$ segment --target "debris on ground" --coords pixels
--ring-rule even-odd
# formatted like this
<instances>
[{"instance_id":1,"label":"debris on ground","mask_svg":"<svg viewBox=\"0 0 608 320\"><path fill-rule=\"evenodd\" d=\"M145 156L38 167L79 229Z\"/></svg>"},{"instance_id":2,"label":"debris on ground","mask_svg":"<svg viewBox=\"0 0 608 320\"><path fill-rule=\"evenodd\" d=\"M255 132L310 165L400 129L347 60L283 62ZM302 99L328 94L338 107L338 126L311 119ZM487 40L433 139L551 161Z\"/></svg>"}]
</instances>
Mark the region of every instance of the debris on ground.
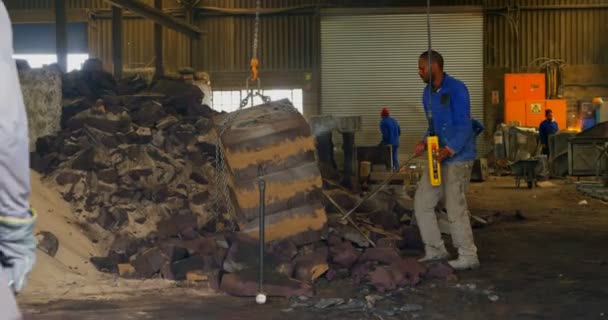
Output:
<instances>
[{"instance_id":1,"label":"debris on ground","mask_svg":"<svg viewBox=\"0 0 608 320\"><path fill-rule=\"evenodd\" d=\"M483 228L503 222L519 222L527 220L527 218L521 210L517 210L513 213L493 210L476 210L471 213L471 225L473 229Z\"/></svg>"},{"instance_id":2,"label":"debris on ground","mask_svg":"<svg viewBox=\"0 0 608 320\"><path fill-rule=\"evenodd\" d=\"M578 183L576 187L578 191L586 196L591 197L597 199L601 201L608 201L608 186L601 182L585 182L583 183Z\"/></svg>"},{"instance_id":3,"label":"debris on ground","mask_svg":"<svg viewBox=\"0 0 608 320\"><path fill-rule=\"evenodd\" d=\"M340 298L333 298L329 299L322 299L314 305L315 308L320 309L324 309L328 307L334 306L338 306L344 304L344 299Z\"/></svg>"},{"instance_id":4,"label":"debris on ground","mask_svg":"<svg viewBox=\"0 0 608 320\"><path fill-rule=\"evenodd\" d=\"M322 312L325 314L330 314L335 311L354 313L360 313L368 318L373 315L380 315L392 317L402 314L403 315L424 310L421 305L413 303L406 303L404 304L394 297L378 295L368 295L363 298L352 298L348 299L338 298L324 298L312 301L308 300L303 301L298 298L293 298L289 308L282 311L285 312L292 312L301 309L306 309L310 312Z\"/></svg>"},{"instance_id":5,"label":"debris on ground","mask_svg":"<svg viewBox=\"0 0 608 320\"><path fill-rule=\"evenodd\" d=\"M37 248L53 258L56 254L59 248L59 241L56 236L52 233L48 231L39 231L36 237L38 241Z\"/></svg>"},{"instance_id":6,"label":"debris on ground","mask_svg":"<svg viewBox=\"0 0 608 320\"><path fill-rule=\"evenodd\" d=\"M554 183L550 181L539 181L535 184L539 187L544 188L553 188L558 186Z\"/></svg>"}]
</instances>

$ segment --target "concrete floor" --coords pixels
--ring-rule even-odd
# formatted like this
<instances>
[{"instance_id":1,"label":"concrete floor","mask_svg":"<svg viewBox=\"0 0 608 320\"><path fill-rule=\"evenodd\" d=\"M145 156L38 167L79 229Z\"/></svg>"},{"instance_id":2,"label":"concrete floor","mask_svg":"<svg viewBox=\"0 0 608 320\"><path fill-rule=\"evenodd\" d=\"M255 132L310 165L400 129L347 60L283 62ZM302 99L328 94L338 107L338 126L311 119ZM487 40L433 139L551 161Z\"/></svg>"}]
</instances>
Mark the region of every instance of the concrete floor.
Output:
<instances>
[{"instance_id":1,"label":"concrete floor","mask_svg":"<svg viewBox=\"0 0 608 320\"><path fill-rule=\"evenodd\" d=\"M252 298L244 299L218 295L203 297L190 289L174 289L151 293L144 293L115 301L60 301L42 305L22 305L29 319L87 320L116 319L288 319L293 320L316 319L495 319L608 319L608 204L584 197L575 191L575 186L561 181L554 182L557 186L552 188L516 189L511 177L492 178L487 183L471 185L469 203L473 212L500 212L503 220L486 228L474 230L483 267L479 270L459 273L459 282L425 282L418 287L395 293L391 298L398 303L415 303L423 306L423 311L402 313L394 317L361 313L352 313L336 310L297 309L288 313L280 311L290 306L286 299L272 299L264 306L255 305ZM318 290L321 297L353 297L362 289L353 287L349 281L338 281L330 283L322 283ZM498 297L498 301L492 302L484 290L490 290ZM513 218L517 209L528 219L520 220ZM577 203L584 198L589 204L584 206Z\"/></svg>"}]
</instances>

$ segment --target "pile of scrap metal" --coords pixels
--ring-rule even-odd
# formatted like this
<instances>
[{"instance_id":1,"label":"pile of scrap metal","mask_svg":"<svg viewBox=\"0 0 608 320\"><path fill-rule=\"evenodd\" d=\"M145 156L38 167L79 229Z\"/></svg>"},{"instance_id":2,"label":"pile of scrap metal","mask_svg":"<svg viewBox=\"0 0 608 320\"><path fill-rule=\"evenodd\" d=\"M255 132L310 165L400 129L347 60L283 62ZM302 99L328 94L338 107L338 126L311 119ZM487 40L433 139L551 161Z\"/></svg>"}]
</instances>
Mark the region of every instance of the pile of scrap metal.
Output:
<instances>
[{"instance_id":1,"label":"pile of scrap metal","mask_svg":"<svg viewBox=\"0 0 608 320\"><path fill-rule=\"evenodd\" d=\"M549 137L549 146L551 153L550 164L551 162L551 172L552 176L561 177L568 175L581 176L577 169L571 171L571 163L573 158L570 152L570 140L578 136L581 131L586 131L582 136L598 136L595 132L602 131L602 129L593 129L596 125L601 127L602 123L608 121L608 104L604 104L603 99L598 96L590 101L578 101L578 108L577 121L567 127L567 131L561 131L554 135ZM584 175L588 175L588 172L594 169L590 167Z\"/></svg>"},{"instance_id":2,"label":"pile of scrap metal","mask_svg":"<svg viewBox=\"0 0 608 320\"><path fill-rule=\"evenodd\" d=\"M525 161L539 160L539 165L535 168L536 175L544 176L543 172L548 165L549 175L553 177L563 177L567 175L579 177L586 176L595 176L600 177L605 175L606 165L605 161L608 143L608 122L600 122L582 131L577 128L568 128L548 137L549 143L550 157L546 159L540 155L540 145L538 139L538 133L535 128L500 125L494 135L494 149L495 163L497 171L504 170L514 172Z\"/></svg>"},{"instance_id":3,"label":"pile of scrap metal","mask_svg":"<svg viewBox=\"0 0 608 320\"><path fill-rule=\"evenodd\" d=\"M323 115L311 117L310 122L311 129L315 140L319 166L324 179L336 181L340 180L341 184L348 188L352 188L354 184L352 178L355 174L356 170L356 156L355 133L360 131L362 120L360 116L341 116ZM341 144L341 152L335 153L334 138ZM336 157L344 161L336 161ZM335 132L340 135L334 137ZM343 174L338 173L340 168Z\"/></svg>"},{"instance_id":4,"label":"pile of scrap metal","mask_svg":"<svg viewBox=\"0 0 608 320\"><path fill-rule=\"evenodd\" d=\"M567 173L571 176L581 177L585 176L589 177L594 176L594 180L578 183L577 189L584 194L604 201L608 201L608 121L599 123L569 138L567 142Z\"/></svg>"},{"instance_id":5,"label":"pile of scrap metal","mask_svg":"<svg viewBox=\"0 0 608 320\"><path fill-rule=\"evenodd\" d=\"M266 184L266 240L271 241L289 238L297 245L308 244L320 240L327 220L322 201L322 178L316 163L315 152L315 143L309 126L305 119L296 111L287 99L240 110L220 136L222 151L227 170L226 177L230 191L229 195L234 217L242 231L256 237L258 233L259 179L264 179ZM224 114L216 118L215 123L220 123L231 114Z\"/></svg>"},{"instance_id":6,"label":"pile of scrap metal","mask_svg":"<svg viewBox=\"0 0 608 320\"><path fill-rule=\"evenodd\" d=\"M583 176L596 176L598 180L602 180L608 187L608 122L603 122L594 126L575 135L568 140L568 171L569 175L578 177Z\"/></svg>"},{"instance_id":7,"label":"pile of scrap metal","mask_svg":"<svg viewBox=\"0 0 608 320\"><path fill-rule=\"evenodd\" d=\"M361 145L355 143L355 135L361 128L362 120L360 116L345 116L322 115L311 117L309 121L315 140L319 167L326 186L330 184L338 184L349 189L366 191L375 187L386 180L390 180L389 184L394 185L415 184L421 175L421 169L413 170L403 170L397 174L393 174L392 151L390 145ZM334 142L341 145L336 149Z\"/></svg>"},{"instance_id":8,"label":"pile of scrap metal","mask_svg":"<svg viewBox=\"0 0 608 320\"><path fill-rule=\"evenodd\" d=\"M504 124L498 125L498 127L494 135L494 149L496 161L498 161L509 164L519 160L525 160L537 156L540 152L540 145L538 137L538 132L535 128L529 127L508 126Z\"/></svg>"},{"instance_id":9,"label":"pile of scrap metal","mask_svg":"<svg viewBox=\"0 0 608 320\"><path fill-rule=\"evenodd\" d=\"M515 176L517 185L519 185L519 180L523 178L527 180L529 187L533 186L538 177L549 177L548 166L548 160L546 156L541 155L541 146L537 129L530 127L509 126L500 124L494 134L494 150L495 166L497 173L508 172ZM531 165L532 169L528 170Z\"/></svg>"},{"instance_id":10,"label":"pile of scrap metal","mask_svg":"<svg viewBox=\"0 0 608 320\"><path fill-rule=\"evenodd\" d=\"M344 276L370 283L380 291L396 289L401 286L418 284L423 277L448 278L453 272L450 267L442 263L426 267L414 259L401 257L400 248L422 248L418 230L402 222L411 219L411 212L390 195L375 191L360 199L334 184L330 190L324 190L322 177L317 162L317 146L313 134L326 133L332 126L317 124L310 127L302 115L296 111L288 100L279 100L217 116L213 119L218 133L219 158L216 169L219 180L226 179L226 188L221 187L222 181L217 182L218 214L229 214L240 232L227 235L227 252L221 264L219 287L225 292L236 295L251 296L256 294L255 281L263 279L265 294L272 296L310 295L315 281L323 276L328 280ZM255 249L256 241L260 248L259 255ZM350 130L341 130L347 134L355 133ZM347 157L352 151L345 147Z\"/></svg>"}]
</instances>

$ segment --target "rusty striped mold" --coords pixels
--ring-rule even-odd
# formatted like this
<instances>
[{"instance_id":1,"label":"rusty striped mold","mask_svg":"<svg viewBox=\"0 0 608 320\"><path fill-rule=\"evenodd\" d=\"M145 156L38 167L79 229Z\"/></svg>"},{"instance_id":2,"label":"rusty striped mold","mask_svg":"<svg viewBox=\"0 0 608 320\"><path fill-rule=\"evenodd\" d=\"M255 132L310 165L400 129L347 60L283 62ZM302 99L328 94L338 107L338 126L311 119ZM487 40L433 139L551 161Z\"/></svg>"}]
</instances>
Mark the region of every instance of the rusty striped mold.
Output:
<instances>
[{"instance_id":1,"label":"rusty striped mold","mask_svg":"<svg viewBox=\"0 0 608 320\"><path fill-rule=\"evenodd\" d=\"M220 138L226 165L227 181L235 217L241 231L258 237L259 195L259 175L261 167L266 185L265 237L266 241L289 239L300 245L319 241L327 229L327 218L322 202L322 178L316 162L315 145L309 125L301 114L295 111L289 100L285 99L241 110L234 120L228 125ZM231 114L223 114L215 117L214 122L218 125Z\"/></svg>"}]
</instances>

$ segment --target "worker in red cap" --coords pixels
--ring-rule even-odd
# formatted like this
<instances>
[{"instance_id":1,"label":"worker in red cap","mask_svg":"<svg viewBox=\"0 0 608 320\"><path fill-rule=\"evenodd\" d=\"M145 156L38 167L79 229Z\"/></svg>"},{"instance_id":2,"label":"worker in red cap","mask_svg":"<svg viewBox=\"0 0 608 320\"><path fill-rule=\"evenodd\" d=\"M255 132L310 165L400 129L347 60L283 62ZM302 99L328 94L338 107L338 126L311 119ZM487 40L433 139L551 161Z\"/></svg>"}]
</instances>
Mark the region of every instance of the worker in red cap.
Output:
<instances>
[{"instance_id":1,"label":"worker in red cap","mask_svg":"<svg viewBox=\"0 0 608 320\"><path fill-rule=\"evenodd\" d=\"M392 151L393 167L395 171L399 170L400 166L398 160L398 152L400 141L401 130L399 124L395 119L390 116L390 111L386 108L382 108L381 115L380 130L382 134L382 138L381 145L389 145L392 147Z\"/></svg>"}]
</instances>

